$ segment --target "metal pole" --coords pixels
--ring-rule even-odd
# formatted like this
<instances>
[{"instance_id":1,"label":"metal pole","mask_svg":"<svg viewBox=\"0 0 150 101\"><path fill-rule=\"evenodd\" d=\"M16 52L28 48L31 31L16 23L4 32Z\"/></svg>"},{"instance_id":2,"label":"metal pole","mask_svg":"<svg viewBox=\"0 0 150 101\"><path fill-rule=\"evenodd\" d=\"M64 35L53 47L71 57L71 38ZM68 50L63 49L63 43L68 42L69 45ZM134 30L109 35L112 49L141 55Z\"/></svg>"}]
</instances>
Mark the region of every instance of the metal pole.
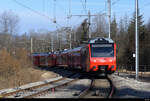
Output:
<instances>
[{"instance_id":1,"label":"metal pole","mask_svg":"<svg viewBox=\"0 0 150 101\"><path fill-rule=\"evenodd\" d=\"M53 42L53 35L51 35L51 47L52 53L54 51Z\"/></svg>"},{"instance_id":2,"label":"metal pole","mask_svg":"<svg viewBox=\"0 0 150 101\"><path fill-rule=\"evenodd\" d=\"M108 13L109 25L109 38L111 38L110 34L111 32L111 0L108 0Z\"/></svg>"},{"instance_id":3,"label":"metal pole","mask_svg":"<svg viewBox=\"0 0 150 101\"><path fill-rule=\"evenodd\" d=\"M90 27L91 20L90 22L91 18L90 9L88 13L89 24L88 28L89 40L91 38Z\"/></svg>"},{"instance_id":4,"label":"metal pole","mask_svg":"<svg viewBox=\"0 0 150 101\"><path fill-rule=\"evenodd\" d=\"M59 34L59 38L58 36L59 42L59 50L61 50L61 36L62 36L60 32Z\"/></svg>"},{"instance_id":5,"label":"metal pole","mask_svg":"<svg viewBox=\"0 0 150 101\"><path fill-rule=\"evenodd\" d=\"M71 18L71 0L69 0L69 18Z\"/></svg>"},{"instance_id":6,"label":"metal pole","mask_svg":"<svg viewBox=\"0 0 150 101\"><path fill-rule=\"evenodd\" d=\"M70 17L68 17L68 21L69 25L68 23L69 32L70 42L70 50L72 47L72 39L70 38L72 37L71 33L72 35L71 31L71 27L69 27L70 22L69 21ZM69 0L69 15L71 15L71 0Z\"/></svg>"},{"instance_id":7,"label":"metal pole","mask_svg":"<svg viewBox=\"0 0 150 101\"><path fill-rule=\"evenodd\" d=\"M53 10L54 14L54 23L56 23L56 0L54 0L54 12Z\"/></svg>"},{"instance_id":8,"label":"metal pole","mask_svg":"<svg viewBox=\"0 0 150 101\"><path fill-rule=\"evenodd\" d=\"M135 28L136 32L135 30L136 34L136 62L135 60L136 64L136 80L138 80L139 74L138 75L139 69L139 41L138 28L138 0L135 0L136 4L135 2L136 6L136 27L135 25L136 29Z\"/></svg>"},{"instance_id":9,"label":"metal pole","mask_svg":"<svg viewBox=\"0 0 150 101\"><path fill-rule=\"evenodd\" d=\"M71 36L71 32L69 33L70 35L70 50L72 47Z\"/></svg>"},{"instance_id":10,"label":"metal pole","mask_svg":"<svg viewBox=\"0 0 150 101\"><path fill-rule=\"evenodd\" d=\"M33 51L33 40L31 36L31 55Z\"/></svg>"},{"instance_id":11,"label":"metal pole","mask_svg":"<svg viewBox=\"0 0 150 101\"><path fill-rule=\"evenodd\" d=\"M57 36L56 45L57 46L56 49L60 48L59 47L59 40L58 36L59 38L58 33L57 24L56 26L56 38Z\"/></svg>"},{"instance_id":12,"label":"metal pole","mask_svg":"<svg viewBox=\"0 0 150 101\"><path fill-rule=\"evenodd\" d=\"M57 40L58 42L58 33L57 26L56 24L56 30Z\"/></svg>"}]
</instances>

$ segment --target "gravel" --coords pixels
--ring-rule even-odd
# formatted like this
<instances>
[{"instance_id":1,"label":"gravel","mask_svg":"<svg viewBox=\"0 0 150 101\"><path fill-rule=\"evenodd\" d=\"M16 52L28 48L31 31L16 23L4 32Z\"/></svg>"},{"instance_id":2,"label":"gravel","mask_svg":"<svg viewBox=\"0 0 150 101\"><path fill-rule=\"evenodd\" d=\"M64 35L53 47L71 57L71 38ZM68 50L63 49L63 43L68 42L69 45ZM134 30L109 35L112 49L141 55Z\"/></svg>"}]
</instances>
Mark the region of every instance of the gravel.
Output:
<instances>
[{"instance_id":1,"label":"gravel","mask_svg":"<svg viewBox=\"0 0 150 101\"><path fill-rule=\"evenodd\" d=\"M150 83L148 82L144 82L138 81L132 78L125 77L121 77L115 74L114 73L111 77L116 88L116 93L114 97L117 98L150 98Z\"/></svg>"},{"instance_id":2,"label":"gravel","mask_svg":"<svg viewBox=\"0 0 150 101\"><path fill-rule=\"evenodd\" d=\"M77 81L73 83L72 84L62 88L57 88L55 92L49 92L48 94L41 96L36 97L38 98L75 98L76 96L77 95L83 90L87 88L89 86L90 82L91 81L87 79L83 79L78 81Z\"/></svg>"},{"instance_id":3,"label":"gravel","mask_svg":"<svg viewBox=\"0 0 150 101\"><path fill-rule=\"evenodd\" d=\"M128 75L124 73L121 74L120 72L119 77L116 73L110 76L116 88L116 92L114 96L114 98L150 98L150 82L148 82L138 81L134 79L135 77L135 75ZM82 79L70 85L65 87L56 89L56 91L54 92L49 92L48 94L38 97L39 98L72 98L79 94L83 89L87 88L90 83L90 80L86 79ZM15 91L15 90L20 89L27 88L31 86L40 84L46 82L53 80L51 79L47 80L41 81L40 82L32 83L25 85L22 86L17 88L6 89L0 90L0 94L3 93ZM68 77L67 76L73 73L70 72L67 72L69 74L66 74L67 69L66 71L63 71L59 69L57 70L58 69L52 71L60 75L57 78L62 78L62 76ZM52 78L55 79L57 79L56 78Z\"/></svg>"},{"instance_id":4,"label":"gravel","mask_svg":"<svg viewBox=\"0 0 150 101\"><path fill-rule=\"evenodd\" d=\"M62 77L61 75L60 77L48 79L43 81L39 81L37 82L31 83L24 85L23 85L19 87L14 88L4 89L0 90L0 94L13 92L20 89L25 89L29 88L33 86L37 86L42 84L46 84L44 83L49 82L63 78Z\"/></svg>"}]
</instances>

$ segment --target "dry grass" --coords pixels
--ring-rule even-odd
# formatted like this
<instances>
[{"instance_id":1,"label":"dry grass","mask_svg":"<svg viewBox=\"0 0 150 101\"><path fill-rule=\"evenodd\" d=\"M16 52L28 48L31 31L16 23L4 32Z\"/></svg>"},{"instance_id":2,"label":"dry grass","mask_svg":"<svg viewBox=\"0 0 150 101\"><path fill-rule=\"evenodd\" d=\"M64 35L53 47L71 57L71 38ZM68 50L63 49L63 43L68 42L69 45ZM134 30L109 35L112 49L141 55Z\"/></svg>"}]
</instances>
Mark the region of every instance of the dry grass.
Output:
<instances>
[{"instance_id":1,"label":"dry grass","mask_svg":"<svg viewBox=\"0 0 150 101\"><path fill-rule=\"evenodd\" d=\"M118 70L118 72L126 73L134 75L137 73L135 71L131 71L124 69L120 69L122 70ZM150 77L150 72L139 72L139 75L143 77Z\"/></svg>"},{"instance_id":2,"label":"dry grass","mask_svg":"<svg viewBox=\"0 0 150 101\"><path fill-rule=\"evenodd\" d=\"M40 74L36 73L36 74L31 71L32 64L27 52L25 49L16 49L15 54L13 53L9 53L6 49L2 49L1 51L0 49L0 89L7 88L15 87L18 86L32 82L39 81L40 79Z\"/></svg>"}]
</instances>

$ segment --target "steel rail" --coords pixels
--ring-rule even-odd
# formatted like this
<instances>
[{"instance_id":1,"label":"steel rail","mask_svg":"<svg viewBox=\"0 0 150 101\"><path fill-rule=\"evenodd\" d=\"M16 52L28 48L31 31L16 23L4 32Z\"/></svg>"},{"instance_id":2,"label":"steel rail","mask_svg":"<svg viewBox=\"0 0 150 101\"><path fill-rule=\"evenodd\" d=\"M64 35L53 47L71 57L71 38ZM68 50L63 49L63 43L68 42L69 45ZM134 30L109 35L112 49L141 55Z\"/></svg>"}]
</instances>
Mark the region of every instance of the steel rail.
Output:
<instances>
[{"instance_id":1,"label":"steel rail","mask_svg":"<svg viewBox=\"0 0 150 101\"><path fill-rule=\"evenodd\" d=\"M32 98L40 95L48 92L53 89L55 89L61 87L66 86L71 83L76 81L80 79L75 79L70 81L69 81L65 83L52 87L46 89L32 94L25 96L21 97L24 98Z\"/></svg>"},{"instance_id":2,"label":"steel rail","mask_svg":"<svg viewBox=\"0 0 150 101\"><path fill-rule=\"evenodd\" d=\"M110 85L110 89L111 89L108 96L106 97L108 98L112 98L115 92L115 87L111 79L107 76L107 80L109 81Z\"/></svg>"},{"instance_id":3,"label":"steel rail","mask_svg":"<svg viewBox=\"0 0 150 101\"><path fill-rule=\"evenodd\" d=\"M20 92L25 92L29 90L40 88L44 86L49 85L55 83L59 81L61 81L68 78L64 77L53 81L47 82L43 84L41 84L34 86L22 89L18 89L18 90L6 93L0 94L1 98L5 98L12 95L16 94ZM71 74L70 77L74 75L75 74Z\"/></svg>"},{"instance_id":4,"label":"steel rail","mask_svg":"<svg viewBox=\"0 0 150 101\"><path fill-rule=\"evenodd\" d=\"M57 82L61 80L64 80L66 78L62 78L57 80L52 81L42 84L41 84L27 88L23 89L20 89L12 92L1 94L0 93L0 97L1 95L3 99L4 98L11 95L21 92L28 90L35 89L40 87L45 86L49 84Z\"/></svg>"},{"instance_id":5,"label":"steel rail","mask_svg":"<svg viewBox=\"0 0 150 101\"><path fill-rule=\"evenodd\" d=\"M106 77L106 78L110 85L110 90L109 88L108 94L106 98L112 98L114 94L115 90L115 87L111 79L107 76ZM82 97L87 96L85 95L89 93L91 88L93 88L94 84L94 79L92 79L90 84L88 88L84 89L77 97L78 98L84 98Z\"/></svg>"},{"instance_id":6,"label":"steel rail","mask_svg":"<svg viewBox=\"0 0 150 101\"><path fill-rule=\"evenodd\" d=\"M89 87L82 91L78 96L78 98L82 98L84 96L89 92L93 85L94 81L92 78L90 85L89 86Z\"/></svg>"}]
</instances>

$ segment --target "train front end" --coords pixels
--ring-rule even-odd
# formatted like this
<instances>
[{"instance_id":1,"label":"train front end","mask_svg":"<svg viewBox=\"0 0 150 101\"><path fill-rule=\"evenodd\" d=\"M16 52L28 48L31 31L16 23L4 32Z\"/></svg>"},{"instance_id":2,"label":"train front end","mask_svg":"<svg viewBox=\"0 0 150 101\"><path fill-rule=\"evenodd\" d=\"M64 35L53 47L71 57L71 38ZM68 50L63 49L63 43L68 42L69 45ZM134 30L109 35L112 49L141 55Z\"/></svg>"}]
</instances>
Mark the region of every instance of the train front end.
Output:
<instances>
[{"instance_id":1,"label":"train front end","mask_svg":"<svg viewBox=\"0 0 150 101\"><path fill-rule=\"evenodd\" d=\"M114 41L108 38L97 38L93 40L90 40L89 48L90 58L90 70L98 73L102 73L111 74L115 72L116 70L116 44L113 42Z\"/></svg>"}]
</instances>

